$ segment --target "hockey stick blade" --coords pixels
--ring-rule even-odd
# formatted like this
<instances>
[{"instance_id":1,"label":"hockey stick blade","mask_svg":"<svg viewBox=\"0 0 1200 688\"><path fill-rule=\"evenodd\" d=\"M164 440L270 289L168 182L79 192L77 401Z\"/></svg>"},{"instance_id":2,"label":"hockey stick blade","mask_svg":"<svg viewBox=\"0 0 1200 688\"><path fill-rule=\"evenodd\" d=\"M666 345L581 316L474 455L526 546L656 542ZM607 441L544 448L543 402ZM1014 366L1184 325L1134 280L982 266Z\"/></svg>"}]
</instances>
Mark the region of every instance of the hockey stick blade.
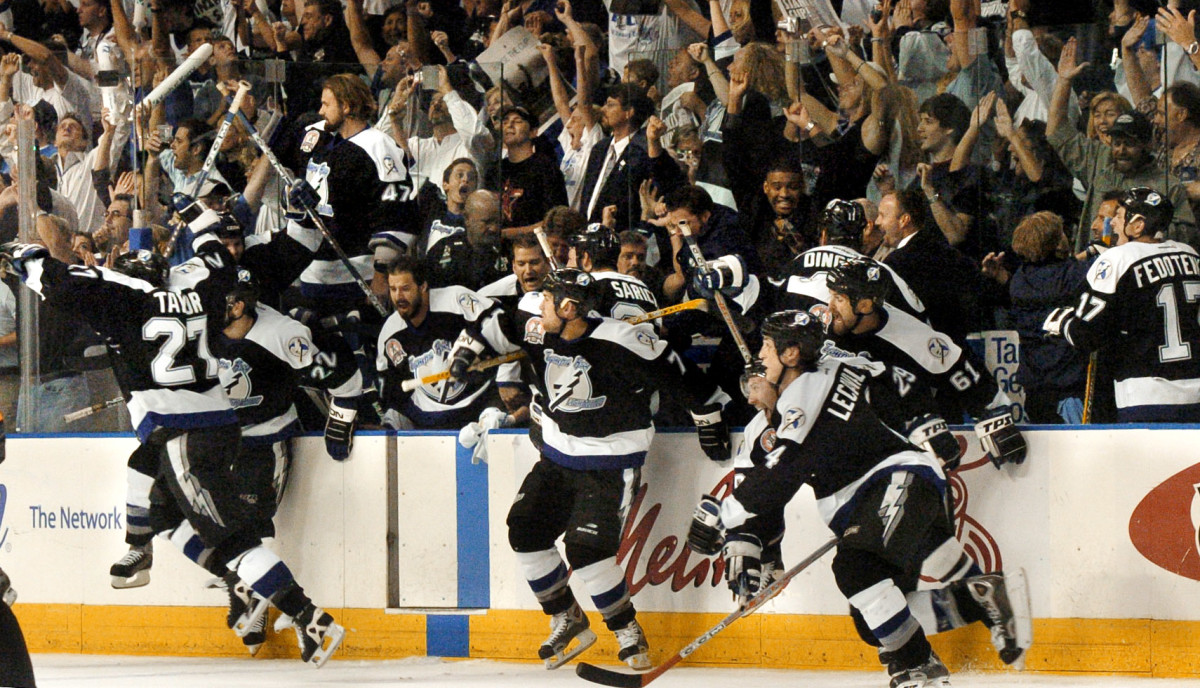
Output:
<instances>
[{"instance_id":1,"label":"hockey stick blade","mask_svg":"<svg viewBox=\"0 0 1200 688\"><path fill-rule=\"evenodd\" d=\"M805 559L786 571L783 575L743 606L735 610L707 631L659 665L643 673L633 674L600 667L582 662L576 665L576 672L579 677L593 683L620 688L636 688L647 685L689 656L731 624L757 610L780 593L792 579L819 559L838 544L838 538L833 536Z\"/></svg>"}]
</instances>

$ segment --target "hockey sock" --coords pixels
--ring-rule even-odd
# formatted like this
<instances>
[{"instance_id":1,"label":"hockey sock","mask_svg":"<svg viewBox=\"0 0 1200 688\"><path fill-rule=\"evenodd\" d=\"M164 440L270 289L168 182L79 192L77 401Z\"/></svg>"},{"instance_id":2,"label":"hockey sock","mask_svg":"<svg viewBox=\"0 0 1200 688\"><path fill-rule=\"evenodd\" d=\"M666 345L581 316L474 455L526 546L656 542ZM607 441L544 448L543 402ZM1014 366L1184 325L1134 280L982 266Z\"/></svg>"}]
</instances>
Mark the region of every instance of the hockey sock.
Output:
<instances>
[{"instance_id":1,"label":"hockey sock","mask_svg":"<svg viewBox=\"0 0 1200 688\"><path fill-rule=\"evenodd\" d=\"M131 466L127 470L126 543L135 547L143 547L152 540L154 533L150 523L150 495L154 482L154 478Z\"/></svg>"},{"instance_id":2,"label":"hockey sock","mask_svg":"<svg viewBox=\"0 0 1200 688\"><path fill-rule=\"evenodd\" d=\"M967 555L959 541L953 537L949 537L931 553L926 557L921 566L921 577L946 583L981 574L981 570L971 557Z\"/></svg>"},{"instance_id":3,"label":"hockey sock","mask_svg":"<svg viewBox=\"0 0 1200 688\"><path fill-rule=\"evenodd\" d=\"M260 544L229 562L229 569L232 570L258 594L268 599L285 614L293 617L299 614L310 601L301 588L295 583L294 576L286 565L275 553Z\"/></svg>"},{"instance_id":4,"label":"hockey sock","mask_svg":"<svg viewBox=\"0 0 1200 688\"><path fill-rule=\"evenodd\" d=\"M928 636L961 627L969 623L960 612L956 597L949 588L926 590L909 593L905 596L911 613Z\"/></svg>"},{"instance_id":5,"label":"hockey sock","mask_svg":"<svg viewBox=\"0 0 1200 688\"><path fill-rule=\"evenodd\" d=\"M175 529L164 534L185 556L207 570L212 571L209 567L212 560L213 549L206 546L189 522L183 521Z\"/></svg>"},{"instance_id":6,"label":"hockey sock","mask_svg":"<svg viewBox=\"0 0 1200 688\"><path fill-rule=\"evenodd\" d=\"M626 626L635 618L636 612L632 604L625 581L624 573L616 563L616 557L610 557L575 570L584 581L588 592L596 607L601 613L608 628L613 631Z\"/></svg>"},{"instance_id":7,"label":"hockey sock","mask_svg":"<svg viewBox=\"0 0 1200 688\"><path fill-rule=\"evenodd\" d=\"M884 651L889 652L897 652L918 634L924 638L920 625L912 615L903 594L891 579L885 579L851 596L848 601L859 612Z\"/></svg>"},{"instance_id":8,"label":"hockey sock","mask_svg":"<svg viewBox=\"0 0 1200 688\"><path fill-rule=\"evenodd\" d=\"M575 601L573 594L568 586L569 573L567 567L556 549L526 553L518 552L516 555L526 579L546 614L552 615L568 610Z\"/></svg>"}]
</instances>

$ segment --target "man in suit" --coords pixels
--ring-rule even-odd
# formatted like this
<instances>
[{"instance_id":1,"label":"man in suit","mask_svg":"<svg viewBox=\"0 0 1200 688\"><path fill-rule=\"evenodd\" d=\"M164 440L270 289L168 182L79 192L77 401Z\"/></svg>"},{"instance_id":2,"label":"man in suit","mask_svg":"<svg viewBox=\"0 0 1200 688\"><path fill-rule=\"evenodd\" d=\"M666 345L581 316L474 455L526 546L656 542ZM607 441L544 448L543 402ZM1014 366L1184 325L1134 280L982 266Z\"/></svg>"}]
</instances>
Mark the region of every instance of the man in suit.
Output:
<instances>
[{"instance_id":1,"label":"man in suit","mask_svg":"<svg viewBox=\"0 0 1200 688\"><path fill-rule=\"evenodd\" d=\"M641 89L632 84L623 83L611 88L602 110L602 124L611 133L596 145L589 159L579 200L579 210L591 222L602 222L604 207L616 206L614 230L618 232L631 228L640 218L639 186L648 178L653 179L660 193L668 193L682 181L683 175L677 164L659 143L666 126L656 117L650 117L654 106ZM648 117L650 121L644 134L639 130Z\"/></svg>"},{"instance_id":2,"label":"man in suit","mask_svg":"<svg viewBox=\"0 0 1200 688\"><path fill-rule=\"evenodd\" d=\"M977 329L979 309L976 297L980 292L979 271L969 259L950 245L930 216L929 205L920 189L915 188L886 194L880 202L876 224L884 233L884 243L891 251L883 261L905 280L925 305L927 317L934 329L948 334L957 342L963 342L967 332Z\"/></svg>"}]
</instances>

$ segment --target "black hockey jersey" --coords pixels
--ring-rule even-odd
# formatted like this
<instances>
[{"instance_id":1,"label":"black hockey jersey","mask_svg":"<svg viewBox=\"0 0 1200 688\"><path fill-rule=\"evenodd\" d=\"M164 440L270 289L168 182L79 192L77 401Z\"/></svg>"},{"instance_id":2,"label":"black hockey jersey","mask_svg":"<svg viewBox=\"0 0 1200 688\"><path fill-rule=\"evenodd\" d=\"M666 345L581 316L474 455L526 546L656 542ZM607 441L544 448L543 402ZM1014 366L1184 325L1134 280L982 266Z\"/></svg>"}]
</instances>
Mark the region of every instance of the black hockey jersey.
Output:
<instances>
[{"instance_id":1,"label":"black hockey jersey","mask_svg":"<svg viewBox=\"0 0 1200 688\"><path fill-rule=\"evenodd\" d=\"M729 528L741 526L757 514L764 513L787 502L805 484L812 486L821 518L836 533L841 533L860 493L870 484L900 469L919 473L944 490L945 477L936 458L911 445L880 422L865 395L868 379L883 368L865 367L828 357L821 359L813 371L803 373L784 389L775 406L778 419L775 448L768 454L761 468L750 472L721 505L721 520Z\"/></svg>"},{"instance_id":2,"label":"black hockey jersey","mask_svg":"<svg viewBox=\"0 0 1200 688\"><path fill-rule=\"evenodd\" d=\"M192 241L196 256L172 270L169 286L157 289L149 283L102 267L68 266L50 257L26 261L25 283L57 308L81 315L100 334L113 342L121 350L118 359L125 368L123 375L130 392L128 407L134 429L143 443L156 428L185 429L237 423L236 416L218 380L218 360L210 350L211 337L223 324L226 297L236 283L236 271L231 257L215 236L206 232Z\"/></svg>"},{"instance_id":3,"label":"black hockey jersey","mask_svg":"<svg viewBox=\"0 0 1200 688\"><path fill-rule=\"evenodd\" d=\"M595 310L599 315L620 320L632 320L659 309L656 297L651 290L639 279L610 270L599 270L591 273L601 295ZM654 321L653 325L656 331L660 331L660 321Z\"/></svg>"},{"instance_id":4,"label":"black hockey jersey","mask_svg":"<svg viewBox=\"0 0 1200 688\"><path fill-rule=\"evenodd\" d=\"M1106 349L1112 367L1116 405L1122 421L1154 420L1187 407L1200 408L1200 258L1192 247L1171 240L1158 243L1130 242L1108 250L1093 264L1087 275L1087 284L1075 309L1076 318L1068 322L1062 333L1069 342L1084 350Z\"/></svg>"},{"instance_id":5,"label":"black hockey jersey","mask_svg":"<svg viewBox=\"0 0 1200 688\"><path fill-rule=\"evenodd\" d=\"M477 419L477 402L484 401L493 388L491 375L473 376L466 381L446 380L419 387L410 394L400 388L406 379L420 378L447 371L449 367L449 355L455 341L463 330L468 328L487 345L481 357L486 358L515 349L501 331L498 317L501 313L493 301L462 287L447 287L428 290L428 313L420 326L414 327L397 313L392 313L384 323L378 339L377 367L384 385L382 396L386 408L397 410L421 428L456 429ZM519 381L516 363L499 366L495 379L502 381Z\"/></svg>"},{"instance_id":6,"label":"black hockey jersey","mask_svg":"<svg viewBox=\"0 0 1200 688\"><path fill-rule=\"evenodd\" d=\"M537 402L541 412L544 457L574 470L622 469L643 465L655 429L651 419L651 397L656 390L681 390L686 396L686 404L695 410L706 404L727 402L729 397L697 370L687 366L647 324L634 325L615 319L589 317L586 333L571 341L543 330L540 313L542 292L528 293L520 303L519 332L509 332L508 340L526 351L534 371Z\"/></svg>"},{"instance_id":7,"label":"black hockey jersey","mask_svg":"<svg viewBox=\"0 0 1200 688\"><path fill-rule=\"evenodd\" d=\"M248 445L272 444L300 433L299 419L292 399L297 385L314 386L329 390L333 396L346 398L357 397L362 393L362 381L349 346L342 343L341 350L327 344L325 352L317 348L308 327L260 303L256 310L256 321L244 338L235 340L220 334L215 338L214 349L220 358L219 377L241 424L243 442ZM335 334L331 341L341 341Z\"/></svg>"},{"instance_id":8,"label":"black hockey jersey","mask_svg":"<svg viewBox=\"0 0 1200 688\"><path fill-rule=\"evenodd\" d=\"M417 231L418 218L411 178L407 172L405 155L392 138L370 126L348 139L325 131L323 121L307 127L299 154L306 155L304 179L316 190L319 200L318 211L326 225L364 280L370 284L374 272L370 242L375 234L395 234L404 245L411 245ZM354 279L329 244L325 242L301 277L302 292L309 297L358 297L361 292Z\"/></svg>"},{"instance_id":9,"label":"black hockey jersey","mask_svg":"<svg viewBox=\"0 0 1200 688\"><path fill-rule=\"evenodd\" d=\"M784 310L788 309L807 310L817 304L828 304L831 296L825 279L830 269L851 261L866 258L862 254L850 248L837 245L828 245L810 249L801 253L788 263L782 272L782 279L768 281L775 289L773 310ZM891 284L888 303L920 319L925 320L925 308L918 296L894 270L885 264L880 263Z\"/></svg>"}]
</instances>

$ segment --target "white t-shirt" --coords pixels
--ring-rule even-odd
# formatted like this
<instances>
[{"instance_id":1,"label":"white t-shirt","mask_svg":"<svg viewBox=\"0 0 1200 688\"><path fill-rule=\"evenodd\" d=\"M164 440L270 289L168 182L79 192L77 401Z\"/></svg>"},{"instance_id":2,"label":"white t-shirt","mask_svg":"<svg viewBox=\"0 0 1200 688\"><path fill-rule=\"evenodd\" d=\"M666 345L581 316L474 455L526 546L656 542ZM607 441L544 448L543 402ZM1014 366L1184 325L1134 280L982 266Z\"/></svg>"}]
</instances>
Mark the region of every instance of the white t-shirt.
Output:
<instances>
[{"instance_id":1,"label":"white t-shirt","mask_svg":"<svg viewBox=\"0 0 1200 688\"><path fill-rule=\"evenodd\" d=\"M585 174L592 149L604 136L602 126L598 123L594 123L590 129L585 129L581 136L579 149L574 149L571 145L571 134L564 128L557 139L563 151L563 156L559 166L565 181L569 207L578 209Z\"/></svg>"}]
</instances>

